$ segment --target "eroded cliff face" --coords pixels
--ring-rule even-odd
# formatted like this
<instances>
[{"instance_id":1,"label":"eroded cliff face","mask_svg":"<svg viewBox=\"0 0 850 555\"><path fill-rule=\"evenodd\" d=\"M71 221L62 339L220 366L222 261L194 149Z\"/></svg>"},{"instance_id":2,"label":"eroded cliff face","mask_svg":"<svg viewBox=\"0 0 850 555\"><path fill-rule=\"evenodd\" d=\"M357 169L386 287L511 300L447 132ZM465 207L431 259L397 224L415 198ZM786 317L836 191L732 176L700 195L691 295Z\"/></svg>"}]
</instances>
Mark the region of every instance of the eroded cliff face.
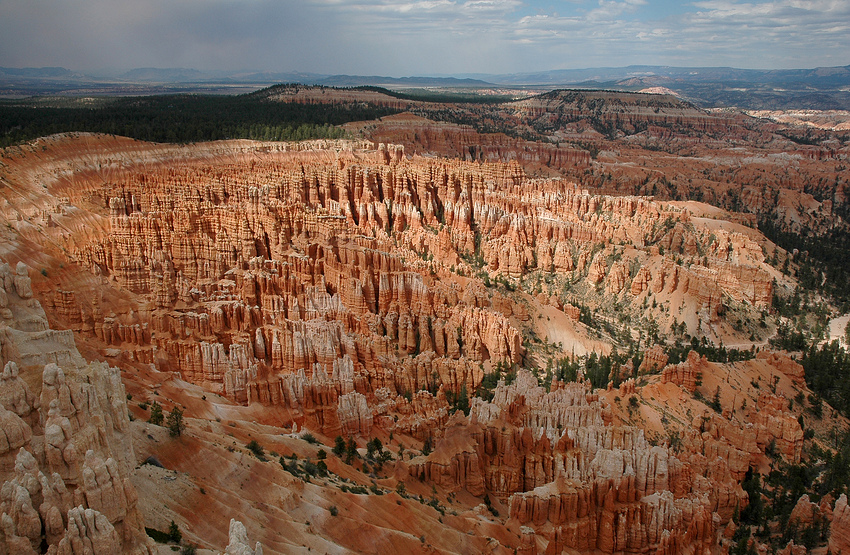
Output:
<instances>
[{"instance_id":1,"label":"eroded cliff face","mask_svg":"<svg viewBox=\"0 0 850 555\"><path fill-rule=\"evenodd\" d=\"M448 424L432 455L412 459L408 465L411 476L451 488L464 488L475 496L488 492L504 500L510 508L510 518L548 540L547 554L567 550L612 552L666 552L699 551L715 543L715 530L736 510L746 504L746 494L727 476L728 495L716 498L721 489L708 481L723 476L724 469L692 464L665 445L651 445L640 428L611 424L610 407L584 384L554 382L548 394L531 374L521 370L512 384L497 387L492 403L475 398L468 419L457 415Z\"/></svg>"},{"instance_id":2,"label":"eroded cliff face","mask_svg":"<svg viewBox=\"0 0 850 555\"><path fill-rule=\"evenodd\" d=\"M146 535L137 504L136 492L129 480L135 461L124 387L118 370L102 363L85 363L76 348L72 334L50 329L42 307L32 294L28 268L20 262L13 273L8 264L0 264L0 296L3 312L0 316L0 348L4 364L0 412L0 461L0 511L2 515L1 552L10 554L43 552L46 545L48 553L77 553L84 549L91 553L149 553L152 545Z\"/></svg>"},{"instance_id":3,"label":"eroded cliff face","mask_svg":"<svg viewBox=\"0 0 850 555\"><path fill-rule=\"evenodd\" d=\"M634 319L618 323L626 333L646 338L649 324L701 336L724 333L725 313L755 318L770 304L777 272L764 263L764 237L744 226L708 217L705 205L657 202L643 197L594 195L566 179L530 179L519 163L481 163L406 156L401 146L322 142L292 147L235 142L201 145L194 149L84 136L56 137L5 154L1 211L9 247L0 296L0 353L7 364L0 393L0 474L23 488L28 475L44 475L28 506L11 486L3 492L7 545L32 544L38 527L61 552L63 539L93 528L104 532L97 542L126 551L144 550L134 489L126 482L134 451L126 433L126 400L117 371L101 363L86 364L75 347L74 334L88 352L126 367L136 393L193 412L192 435L183 445L157 444L151 431L136 438L172 465L219 480L213 463L240 468L229 487L245 490L251 538L261 530L257 508L277 483L300 489L279 494L274 518L294 527L287 514L305 499L322 508L356 501L300 484L275 462L249 465L225 436L260 437L305 455L276 437L283 431L310 430L328 445L336 435L360 439L380 436L400 448L380 486L390 491L400 483L422 494L464 496L468 510L457 518L441 549L666 553L703 552L722 544L727 522L749 502L740 485L749 468L764 468L768 447L787 462L799 462L804 435L783 393L749 390L747 380L729 381L729 374L753 370L804 389L799 366L783 354L765 354L745 368L715 365L692 353L683 364L669 365L662 348L649 349L641 366L614 370L609 390L555 380L547 390L525 369L495 388L491 401L471 397L468 417L454 409L497 369L544 366L529 347L534 340L566 356L576 346L607 347L581 320L588 307L608 306ZM443 521L410 508L410 497L367 502L386 520L396 504L426 522L412 539L396 535L385 545L419 546L418 534ZM305 510L298 513L335 542L362 551L360 542ZM476 506L484 495L506 510L495 524ZM709 396L722 387L722 410L711 410L693 394ZM208 485L212 507L230 500L230 491ZM347 479L368 479L336 461L330 466ZM50 329L35 297L41 298L51 317L68 330ZM493 545L463 538L472 528L492 538ZM309 524L293 536L306 543L313 532ZM221 515L210 515L220 535L226 526ZM287 540L276 545L282 553L296 545ZM41 380L20 378L34 367ZM434 441L433 453L421 452L424 441ZM251 478L264 485L248 492Z\"/></svg>"},{"instance_id":4,"label":"eroded cliff face","mask_svg":"<svg viewBox=\"0 0 850 555\"><path fill-rule=\"evenodd\" d=\"M488 367L521 363L526 353L521 330L536 302L520 293L481 287L480 280L517 279L533 271L556 274L600 296L637 309L652 295L682 302L681 317L693 332L717 322L719 313L730 303L759 310L770 303L773 282L759 245L748 236L691 216L689 210L636 197L595 196L565 180L529 180L518 164L486 164L404 157L401 148L382 145L371 151L351 143L313 145L313 150L246 149L243 143L202 148L194 159L177 147L142 147L121 167L86 142L56 138L57 161L38 164L25 157L17 174L40 175L48 189L31 192L39 197L40 212L25 212L8 200L3 213L35 241L49 237L67 260L89 271L89 284L56 291L46 304L67 325L125 353L135 362L149 363L234 400L284 406L331 434L354 429L366 432L369 426L359 394L379 417L408 405L426 406L427 422L442 424L447 418L438 391L475 391ZM105 282L122 296L117 306L100 300L95 281ZM398 430L417 434L421 423L403 418ZM663 325L673 325L678 319L661 314Z\"/></svg>"},{"instance_id":5,"label":"eroded cliff face","mask_svg":"<svg viewBox=\"0 0 850 555\"><path fill-rule=\"evenodd\" d=\"M785 125L727 110L703 110L671 96L604 91L563 90L493 106L436 104L421 102L396 103L394 107L408 112L351 127L374 141L403 143L409 153L424 153L466 160L517 162L531 175L566 177L597 193L643 195L672 200L701 200L748 216L728 214L724 218L740 218L751 225L765 219L785 232L822 234L847 227L840 214L847 201L850 184L845 170L848 147L838 134L816 133L814 140L803 138L795 124ZM286 95L286 101L317 102L345 102L346 97L303 93Z\"/></svg>"},{"instance_id":6,"label":"eroded cliff face","mask_svg":"<svg viewBox=\"0 0 850 555\"><path fill-rule=\"evenodd\" d=\"M411 459L405 468L410 477L452 490L497 497L509 508L510 522L523 526L546 546L546 553L574 552L701 553L719 546L731 547L732 519L751 502L741 485L748 471L764 471L773 456L795 465L801 462L804 432L783 393L764 392L729 381L730 366L711 364L692 351L687 361L646 377L642 386L629 379L619 387L593 391L588 383L551 383L548 393L531 373L520 370L511 385L499 384L490 403L474 398L468 418L457 412L438 435L433 453ZM758 372L766 372L774 383L793 391L792 379L782 374L782 356L775 356L766 364L761 360L733 369L754 382ZM693 396L697 388L705 389L702 381L717 387L718 413ZM793 513L804 520L806 506ZM840 518L835 538L841 538Z\"/></svg>"}]
</instances>

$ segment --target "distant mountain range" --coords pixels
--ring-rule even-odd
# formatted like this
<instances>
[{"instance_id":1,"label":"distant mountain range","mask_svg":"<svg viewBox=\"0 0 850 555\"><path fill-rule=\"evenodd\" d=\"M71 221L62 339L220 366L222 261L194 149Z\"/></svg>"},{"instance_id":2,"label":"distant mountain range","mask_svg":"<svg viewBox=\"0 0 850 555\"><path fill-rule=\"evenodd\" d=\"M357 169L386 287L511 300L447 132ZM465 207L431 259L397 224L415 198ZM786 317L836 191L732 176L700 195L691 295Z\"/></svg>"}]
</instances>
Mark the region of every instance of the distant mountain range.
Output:
<instances>
[{"instance_id":1,"label":"distant mountain range","mask_svg":"<svg viewBox=\"0 0 850 555\"><path fill-rule=\"evenodd\" d=\"M0 68L0 96L161 94L183 92L210 93L237 93L280 83L296 83L337 87L376 86L401 89L420 88L472 89L498 86L514 88L601 88L633 91L654 87L666 87L683 98L705 107L734 106L751 109L850 109L850 66L778 70L760 70L719 67L636 66L615 68L594 68L508 74L473 74L441 76L386 77L382 76L330 75L295 72L205 71L188 68L139 68L124 72L86 74L59 67L35 68Z\"/></svg>"},{"instance_id":2,"label":"distant mountain range","mask_svg":"<svg viewBox=\"0 0 850 555\"><path fill-rule=\"evenodd\" d=\"M492 84L479 79L450 77L404 77L400 78L381 76L331 75L295 72L242 72L204 71L188 68L137 68L121 73L95 73L88 75L59 67L37 68L8 68L0 67L0 85L20 81L30 82L40 80L47 82L119 84L148 84L171 85L204 84L249 84L266 85L284 83L297 83L313 85L346 87L359 86L383 86L392 85L402 87L473 87L492 86Z\"/></svg>"},{"instance_id":3,"label":"distant mountain range","mask_svg":"<svg viewBox=\"0 0 850 555\"><path fill-rule=\"evenodd\" d=\"M850 66L807 69L775 70L764 70L742 69L727 67L692 67L646 66L636 65L617 68L594 68L570 70L557 70L542 72L494 75L474 75L474 77L498 84L548 85L575 84L587 82L616 82L628 80L647 80L660 83L673 82L717 82L721 81L769 84L808 84L813 86L830 87L850 85Z\"/></svg>"}]
</instances>

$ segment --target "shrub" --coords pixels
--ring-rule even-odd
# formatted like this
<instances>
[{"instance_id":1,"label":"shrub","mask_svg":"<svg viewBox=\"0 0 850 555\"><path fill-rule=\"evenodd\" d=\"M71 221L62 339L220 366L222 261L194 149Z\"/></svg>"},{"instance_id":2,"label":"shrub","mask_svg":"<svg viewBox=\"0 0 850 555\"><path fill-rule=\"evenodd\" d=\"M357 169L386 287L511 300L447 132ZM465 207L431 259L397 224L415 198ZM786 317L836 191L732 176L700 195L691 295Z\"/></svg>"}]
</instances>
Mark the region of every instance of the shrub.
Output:
<instances>
[{"instance_id":1,"label":"shrub","mask_svg":"<svg viewBox=\"0 0 850 555\"><path fill-rule=\"evenodd\" d=\"M166 533L149 527L145 527L146 534L153 539L158 543L167 543L169 540L169 535Z\"/></svg>"},{"instance_id":2,"label":"shrub","mask_svg":"<svg viewBox=\"0 0 850 555\"><path fill-rule=\"evenodd\" d=\"M494 517L498 517L499 516L499 512L493 507L490 499L488 494L487 496L485 493L484 502L486 507L491 513Z\"/></svg>"},{"instance_id":3,"label":"shrub","mask_svg":"<svg viewBox=\"0 0 850 555\"><path fill-rule=\"evenodd\" d=\"M182 534L179 529L178 525L172 520L169 526L168 532L168 536L169 540L175 543L179 543L182 538Z\"/></svg>"},{"instance_id":4,"label":"shrub","mask_svg":"<svg viewBox=\"0 0 850 555\"><path fill-rule=\"evenodd\" d=\"M264 448L255 440L251 440L245 447L252 452L258 459L265 462L267 459L265 456Z\"/></svg>"},{"instance_id":5,"label":"shrub","mask_svg":"<svg viewBox=\"0 0 850 555\"><path fill-rule=\"evenodd\" d=\"M288 462L284 457L280 457L279 462L284 470L297 477L300 477L300 472L297 465L295 461Z\"/></svg>"},{"instance_id":6,"label":"shrub","mask_svg":"<svg viewBox=\"0 0 850 555\"><path fill-rule=\"evenodd\" d=\"M374 459L376 453L380 454L383 449L382 441L378 438L374 438L367 443L367 459Z\"/></svg>"},{"instance_id":7,"label":"shrub","mask_svg":"<svg viewBox=\"0 0 850 555\"><path fill-rule=\"evenodd\" d=\"M325 476L327 472L326 467L322 461L320 461L324 467L324 469L315 463L308 460L303 465L303 471L310 476L314 476L318 475L321 476Z\"/></svg>"}]
</instances>

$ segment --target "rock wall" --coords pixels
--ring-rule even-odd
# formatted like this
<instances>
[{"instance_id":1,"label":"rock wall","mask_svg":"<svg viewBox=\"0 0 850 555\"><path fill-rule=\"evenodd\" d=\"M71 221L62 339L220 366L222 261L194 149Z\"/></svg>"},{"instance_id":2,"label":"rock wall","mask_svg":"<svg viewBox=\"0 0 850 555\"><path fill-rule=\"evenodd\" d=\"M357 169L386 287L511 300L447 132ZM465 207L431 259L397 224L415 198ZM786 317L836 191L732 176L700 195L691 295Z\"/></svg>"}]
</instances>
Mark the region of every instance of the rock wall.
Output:
<instances>
[{"instance_id":1,"label":"rock wall","mask_svg":"<svg viewBox=\"0 0 850 555\"><path fill-rule=\"evenodd\" d=\"M498 384L492 402L474 399L468 418L457 412L449 422L431 454L412 459L408 464L409 475L451 489L463 488L475 495L492 494L509 503L511 520L548 539L548 552L559 553L564 550L615 552L654 552L673 553L712 546L719 523L729 519L735 508L746 504L746 494L726 475L727 489L718 488L710 481L718 478L712 465L698 466L678 457L667 446L652 446L639 428L610 425L610 411L585 384L554 382L548 394L530 373L520 370L512 385ZM726 495L720 500L714 490Z\"/></svg>"},{"instance_id":2,"label":"rock wall","mask_svg":"<svg viewBox=\"0 0 850 555\"><path fill-rule=\"evenodd\" d=\"M0 323L4 369L0 397L0 508L2 522L0 554L39 553L46 544L50 553L149 553L152 547L138 509L136 493L128 478L135 462L130 434L125 392L118 370L101 363L84 364L71 338L69 343L49 329L44 311L32 295L26 266L19 263L13 277L5 263L0 265L0 297L4 302ZM21 375L41 374L40 395L34 394ZM50 353L53 361L44 365L34 353Z\"/></svg>"},{"instance_id":3,"label":"rock wall","mask_svg":"<svg viewBox=\"0 0 850 555\"><path fill-rule=\"evenodd\" d=\"M762 306L770 300L772 281L762 267L762 251L743 235L718 231L711 237L693 227L688 212L637 197L604 197L588 194L566 180L529 180L518 164L476 164L420 158L406 159L384 145L377 151L320 150L293 152L257 152L219 160L208 158L112 173L108 183L82 175L56 185L74 207L79 205L103 220L103 232L65 233L59 238L71 258L116 286L150 303L153 308L114 315L84 292L57 291L50 308L77 330L89 331L106 344L128 349L135 360L155 363L160 369L181 372L184 378L239 401L283 402L280 379L303 370L309 377L318 363L330 375L334 361L349 356L365 396L384 386L397 393L420 390L433 372L455 393L464 382L472 390L478 383L464 368L488 361L518 364L525 354L519 330L511 317L522 317L522 305L485 290L472 296L463 275L518 276L534 268L582 275L611 294L633 303L648 290L682 293L696 299L696 309L716 314L727 299ZM599 252L599 246L612 243L622 248ZM654 245L672 254L659 259ZM621 258L625 247L638 259ZM65 223L74 216L55 216Z\"/></svg>"},{"instance_id":4,"label":"rock wall","mask_svg":"<svg viewBox=\"0 0 850 555\"><path fill-rule=\"evenodd\" d=\"M830 527L829 550L833 553L843 553L850 552L850 508L845 494L841 494L838 500L836 500L833 512L833 519Z\"/></svg>"}]
</instances>

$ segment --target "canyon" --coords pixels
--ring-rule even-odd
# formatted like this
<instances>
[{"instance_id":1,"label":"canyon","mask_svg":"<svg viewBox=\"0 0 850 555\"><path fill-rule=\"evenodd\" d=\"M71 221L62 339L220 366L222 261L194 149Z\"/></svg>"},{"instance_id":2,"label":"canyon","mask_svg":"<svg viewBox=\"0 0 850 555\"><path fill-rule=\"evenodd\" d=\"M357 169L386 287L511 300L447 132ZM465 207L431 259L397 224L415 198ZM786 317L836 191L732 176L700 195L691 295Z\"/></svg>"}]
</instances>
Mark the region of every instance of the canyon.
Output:
<instances>
[{"instance_id":1,"label":"canyon","mask_svg":"<svg viewBox=\"0 0 850 555\"><path fill-rule=\"evenodd\" d=\"M817 421L798 399L814 399L796 356L769 346L779 327L774 299L799 287L795 274L780 269L792 256L757 229L759 214L781 214L783 229L844 229L847 145L809 147L777 136L778 123L758 123L742 114L708 113L666 96L559 92L499 106L492 119L549 135L550 141L481 131L460 121L433 121L436 104L384 98L375 92L345 91L322 99L309 89L273 96L272 102L379 102L410 112L347 125L363 138L290 143L235 140L187 145L149 143L115 136L75 133L54 135L1 151L0 172L0 354L4 367L0 392L1 553L151 553L161 549L145 531L180 527L185 545L226 553L365 552L460 553L724 553L736 547L740 517L752 504L752 475L806 463L808 448L849 425L827 404ZM833 523L825 540L834 554L850 548L846 496L798 501L796 520ZM703 344L736 346L743 359L715 363L696 350ZM668 348L681 338L701 339L678 360L668 357ZM182 415L186 429L162 426L162 413ZM618 360L604 375L590 360ZM767 550L765 537L751 536L751 547Z\"/></svg>"}]
</instances>

